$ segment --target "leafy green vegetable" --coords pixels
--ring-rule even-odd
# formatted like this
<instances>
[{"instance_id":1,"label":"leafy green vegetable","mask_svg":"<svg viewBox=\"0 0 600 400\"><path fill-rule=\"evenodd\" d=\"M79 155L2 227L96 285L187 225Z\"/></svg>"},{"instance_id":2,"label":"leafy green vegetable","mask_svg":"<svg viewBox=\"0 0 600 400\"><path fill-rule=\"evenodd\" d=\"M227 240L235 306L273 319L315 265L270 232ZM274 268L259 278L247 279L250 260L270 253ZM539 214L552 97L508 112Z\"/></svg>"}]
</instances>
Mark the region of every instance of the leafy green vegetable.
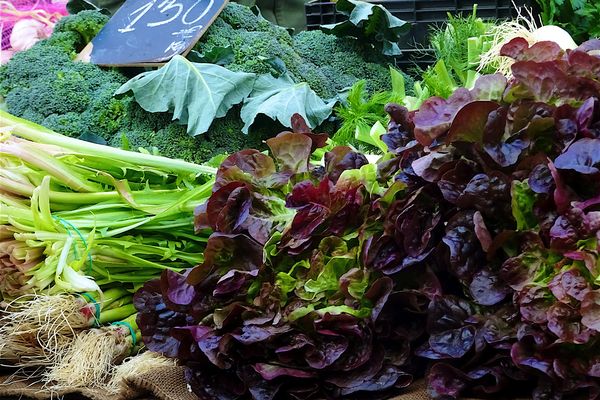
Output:
<instances>
[{"instance_id":1,"label":"leafy green vegetable","mask_svg":"<svg viewBox=\"0 0 600 400\"><path fill-rule=\"evenodd\" d=\"M448 21L446 25L435 29L430 36L430 43L437 62L422 72L423 80L431 94L446 98L450 96L458 87L464 87L471 88L479 74L476 69L479 65L479 56L489 49L491 38L490 30L492 23L483 21L477 14L477 8L475 5L472 13L466 16L460 14L456 16L448 14ZM480 72L486 74L497 72L490 66Z\"/></svg>"},{"instance_id":2,"label":"leafy green vegetable","mask_svg":"<svg viewBox=\"0 0 600 400\"><path fill-rule=\"evenodd\" d=\"M321 124L331 113L334 104L327 104L305 83L296 83L287 75L277 78L270 75L258 76L251 94L245 101L241 111L241 118L245 124L242 131L247 132L257 116L263 114L280 122L285 126L289 125L293 115L297 113L303 117L310 128L314 128Z\"/></svg>"},{"instance_id":3,"label":"leafy green vegetable","mask_svg":"<svg viewBox=\"0 0 600 400\"><path fill-rule=\"evenodd\" d=\"M190 61L194 62L198 62L209 63L220 65L226 65L232 63L235 59L235 54L232 49L230 45L227 45L222 47L214 47L202 54L196 51L192 51L187 57Z\"/></svg>"},{"instance_id":4,"label":"leafy green vegetable","mask_svg":"<svg viewBox=\"0 0 600 400\"><path fill-rule=\"evenodd\" d=\"M213 64L201 63L192 63L181 56L176 56L164 66L157 70L143 73L130 80L117 90L117 95L133 91L136 101L148 112L172 112L174 118L178 119L180 123L187 124L187 130L190 135L196 135L204 133L208 130L214 119L225 116L232 106L241 102L249 95L252 90L256 75L240 72L233 72L223 67Z\"/></svg>"},{"instance_id":5,"label":"leafy green vegetable","mask_svg":"<svg viewBox=\"0 0 600 400\"><path fill-rule=\"evenodd\" d=\"M0 245L2 257L9 253L12 261L3 265L0 293L3 297L16 296L33 291L68 292L98 291L100 285L116 282L133 285L145 282L165 269L183 270L203 261L202 252L206 238L194 235L192 210L211 193L215 168L193 164L152 155L125 151L66 137L0 111L0 130L5 133L0 138L0 185L3 191L0 195L0 205L3 211L0 215ZM28 248L34 250L28 254L18 254Z\"/></svg>"},{"instance_id":6,"label":"leafy green vegetable","mask_svg":"<svg viewBox=\"0 0 600 400\"><path fill-rule=\"evenodd\" d=\"M356 139L379 149L383 153L387 152L387 146L381 139L381 135L385 134L387 131L380 121L376 121L373 126L369 128L362 125L356 129Z\"/></svg>"},{"instance_id":7,"label":"leafy green vegetable","mask_svg":"<svg viewBox=\"0 0 600 400\"><path fill-rule=\"evenodd\" d=\"M342 37L352 37L357 38L362 41L367 41L378 46L385 55L392 56L400 55L401 53L398 43L402 36L408 33L410 28L410 24L392 15L384 6L377 4L377 5L358 0L338 0L336 3L336 10L349 17L348 20L334 24L321 26L323 30Z\"/></svg>"},{"instance_id":8,"label":"leafy green vegetable","mask_svg":"<svg viewBox=\"0 0 600 400\"><path fill-rule=\"evenodd\" d=\"M335 108L336 115L343 123L332 139L341 144L354 142L355 137L357 134L365 136L365 132L370 132L371 127L377 122L384 123L386 118L384 110L384 105L389 101L389 94L384 92L377 93L370 97L368 97L365 89L366 81L359 81L351 88L345 101L340 105Z\"/></svg>"},{"instance_id":9,"label":"leafy green vegetable","mask_svg":"<svg viewBox=\"0 0 600 400\"><path fill-rule=\"evenodd\" d=\"M385 131L383 124L387 124L387 116L383 107L388 103L396 103L404 105L410 110L417 109L429 95L428 88L422 89L418 81L413 87L416 96L407 96L404 74L392 67L388 67L392 85L392 91L378 92L368 98L365 88L367 82L361 81L357 82L350 90L347 96L335 110L337 117L343 122L333 138L338 144L366 144L376 149L381 153L387 152L387 146L381 141L380 137Z\"/></svg>"},{"instance_id":10,"label":"leafy green vegetable","mask_svg":"<svg viewBox=\"0 0 600 400\"><path fill-rule=\"evenodd\" d=\"M383 224L371 224L379 219L379 199L366 191L361 181L348 174L364 162L364 157L346 147L331 149L324 174L321 167L309 164L311 149L324 143L314 143L312 134L285 132L268 141L272 156L247 149L229 156L219 168L215 185L217 189L197 215L197 227L209 227L214 231L208 240L205 261L182 279L166 270L161 279L146 283L135 295L134 302L139 312L138 322L148 349L177 358L189 368L188 383L194 393L203 397L209 381L220 397L287 399L291 393L302 392L310 385L310 394L305 398L358 398L362 396L390 397L399 392L407 373L409 348L420 343L427 299L417 293L421 286L421 273L415 272L389 277L381 269L388 265L398 266L403 261L394 255L392 246L382 247L377 244L383 234ZM251 378L237 391L219 377L239 375L248 370ZM388 262L372 262L374 253L392 259ZM230 363L215 362L215 351L219 351ZM432 294L438 291L433 279L426 287ZM303 160L291 167L281 159ZM284 206L282 211L272 212L272 203ZM218 347L225 342L230 337L232 346ZM193 361L185 356L191 353L198 354ZM392 236L395 224L390 222Z\"/></svg>"}]
</instances>

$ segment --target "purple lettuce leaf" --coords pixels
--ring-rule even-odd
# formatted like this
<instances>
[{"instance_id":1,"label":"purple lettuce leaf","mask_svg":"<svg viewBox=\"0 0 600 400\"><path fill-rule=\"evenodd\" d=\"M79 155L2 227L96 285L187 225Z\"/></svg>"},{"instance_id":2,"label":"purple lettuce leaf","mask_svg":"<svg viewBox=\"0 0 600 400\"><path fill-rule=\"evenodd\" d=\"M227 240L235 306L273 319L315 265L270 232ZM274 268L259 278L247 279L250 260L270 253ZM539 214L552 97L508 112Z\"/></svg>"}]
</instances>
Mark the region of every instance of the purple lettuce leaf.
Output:
<instances>
[{"instance_id":1,"label":"purple lettuce leaf","mask_svg":"<svg viewBox=\"0 0 600 400\"><path fill-rule=\"evenodd\" d=\"M573 143L563 154L561 154L553 161L557 169L566 170L572 170L582 174L596 174L600 172L597 166L600 162L600 139L583 138Z\"/></svg>"},{"instance_id":2,"label":"purple lettuce leaf","mask_svg":"<svg viewBox=\"0 0 600 400\"><path fill-rule=\"evenodd\" d=\"M439 97L433 97L425 101L418 111L413 115L412 121L414 124L414 134L417 141L424 146L430 146L434 140L447 133L451 125L453 120L461 108L473 100L471 92L466 89L457 89L447 100Z\"/></svg>"}]
</instances>

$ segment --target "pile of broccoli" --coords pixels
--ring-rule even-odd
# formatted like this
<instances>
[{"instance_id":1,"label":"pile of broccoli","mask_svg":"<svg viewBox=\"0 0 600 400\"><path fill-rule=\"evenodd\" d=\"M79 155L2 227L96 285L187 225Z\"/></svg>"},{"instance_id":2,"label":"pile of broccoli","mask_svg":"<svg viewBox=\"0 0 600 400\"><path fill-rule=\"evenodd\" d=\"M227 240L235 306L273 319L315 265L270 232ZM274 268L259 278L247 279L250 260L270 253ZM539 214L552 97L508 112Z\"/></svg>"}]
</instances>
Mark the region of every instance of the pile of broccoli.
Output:
<instances>
[{"instance_id":1,"label":"pile of broccoli","mask_svg":"<svg viewBox=\"0 0 600 400\"><path fill-rule=\"evenodd\" d=\"M0 93L4 98L9 112L43 125L69 136L75 136L85 132L105 138L111 137L118 129L126 117L127 109L130 105L128 100L115 99L113 95L117 88L128 80L125 76L114 70L103 70L91 64L71 61L79 49L85 45L85 35L93 35L106 23L107 17L99 13L87 11L78 16L65 18L57 24L54 34L47 40L40 42L28 51L17 53L9 63L0 69Z\"/></svg>"},{"instance_id":2,"label":"pile of broccoli","mask_svg":"<svg viewBox=\"0 0 600 400\"><path fill-rule=\"evenodd\" d=\"M131 77L124 74L125 70L113 68L102 68L92 64L72 61L78 52L94 37L109 18L96 11L82 11L76 15L65 17L56 25L54 33L49 39L39 42L27 51L18 53L4 66L0 67L0 96L4 98L6 110L17 116L25 118L68 136L89 139L119 147L127 147L135 151L141 147L168 157L179 158L198 163L203 162L218 154L240 150L247 147L260 147L265 137L261 137L258 128L248 136L241 132L243 124L238 114L232 111L227 117L214 122L210 133L192 138L187 134L186 127L171 120L171 115L167 113L149 113L143 110L130 95L114 96L115 91Z\"/></svg>"},{"instance_id":3,"label":"pile of broccoli","mask_svg":"<svg viewBox=\"0 0 600 400\"><path fill-rule=\"evenodd\" d=\"M225 9L196 46L195 50L201 55L218 53L231 55L221 63L230 70L256 73L289 74L295 82L306 82L323 99L333 98L337 93L353 85L357 80L366 79L368 91L388 90L391 85L388 64L392 61L375 50L370 44L362 44L358 41L350 38L341 38L318 31L306 31L293 36L284 28L272 24L259 15L254 14L250 8L231 2ZM405 76L410 88L412 80Z\"/></svg>"},{"instance_id":4,"label":"pile of broccoli","mask_svg":"<svg viewBox=\"0 0 600 400\"><path fill-rule=\"evenodd\" d=\"M75 57L106 23L109 18L96 11L89 10L64 18L57 24L51 37L34 45L30 50L18 53L4 66L0 67L0 98L9 112L45 126L63 134L132 149L144 148L162 155L194 162L203 162L218 154L229 153L245 148L262 148L266 138L278 132L272 123L254 124L249 135L240 132L243 125L239 115L239 107L233 109L224 117L214 121L209 132L193 138L186 133L186 127L173 122L169 113L148 113L137 104L131 95L114 96L115 91L138 71L129 69L102 68L92 64L74 61ZM248 72L281 74L288 73L296 82L306 82L324 99L334 97L337 92L350 86L359 79L366 79L371 90L381 90L390 86L390 79L385 60L354 42L319 32L303 32L293 37L284 29L273 25L244 6L230 3L195 48L197 54L205 55L225 48L232 55L222 64L229 69Z\"/></svg>"}]
</instances>

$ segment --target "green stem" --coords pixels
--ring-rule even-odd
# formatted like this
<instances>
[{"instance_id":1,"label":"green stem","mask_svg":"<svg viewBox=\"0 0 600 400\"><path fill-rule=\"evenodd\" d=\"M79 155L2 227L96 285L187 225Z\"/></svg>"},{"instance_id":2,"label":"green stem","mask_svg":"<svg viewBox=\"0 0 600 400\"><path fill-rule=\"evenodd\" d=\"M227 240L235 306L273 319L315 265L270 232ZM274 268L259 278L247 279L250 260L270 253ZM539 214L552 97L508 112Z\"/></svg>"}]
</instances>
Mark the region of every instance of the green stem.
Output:
<instances>
[{"instance_id":1,"label":"green stem","mask_svg":"<svg viewBox=\"0 0 600 400\"><path fill-rule=\"evenodd\" d=\"M104 301L102 303L102 309L107 309L111 308L111 305L121 299L130 294L127 290L121 287L116 287L107 290L103 292L104 297Z\"/></svg>"},{"instance_id":2,"label":"green stem","mask_svg":"<svg viewBox=\"0 0 600 400\"><path fill-rule=\"evenodd\" d=\"M131 315L122 321L128 323L129 323L135 331L137 331L139 330L136 319L137 319L137 311L136 313Z\"/></svg>"},{"instance_id":3,"label":"green stem","mask_svg":"<svg viewBox=\"0 0 600 400\"><path fill-rule=\"evenodd\" d=\"M23 141L21 142L4 144L0 142L0 153L9 154L54 177L60 182L62 182L75 191L90 192L96 192L100 190L100 185L88 182L69 169L66 165L47 153L40 151L33 146L27 144L32 142Z\"/></svg>"},{"instance_id":4,"label":"green stem","mask_svg":"<svg viewBox=\"0 0 600 400\"><path fill-rule=\"evenodd\" d=\"M107 309L115 309L132 303L133 299L133 296L129 295L130 296L125 296L112 303Z\"/></svg>"},{"instance_id":5,"label":"green stem","mask_svg":"<svg viewBox=\"0 0 600 400\"><path fill-rule=\"evenodd\" d=\"M158 156L128 151L71 138L58 134L48 129L21 118L16 117L4 111L0 110L0 127L11 127L17 136L39 143L50 144L62 147L73 151L77 153L88 153L95 156L104 157L108 160L116 158L134 164L154 167L164 170L170 170L177 173L205 174L212 175L216 174L216 168L198 165L179 160Z\"/></svg>"},{"instance_id":6,"label":"green stem","mask_svg":"<svg viewBox=\"0 0 600 400\"><path fill-rule=\"evenodd\" d=\"M121 307L104 311L101 312L98 320L99 324L106 324L112 322L123 320L126 317L131 315L131 314L136 312L136 307L132 304L128 304ZM137 330L137 327L133 328Z\"/></svg>"},{"instance_id":7,"label":"green stem","mask_svg":"<svg viewBox=\"0 0 600 400\"><path fill-rule=\"evenodd\" d=\"M79 193L59 192L50 190L49 195L50 201L53 202L79 205L80 204L94 204L109 201L121 201L121 196L117 191L113 191L89 193ZM9 192L27 197L31 197L35 188L34 186L17 182L0 176L0 187ZM177 190L154 190L151 192L145 191L133 192L133 196L146 196L150 195L156 199L160 199L162 195L169 194Z\"/></svg>"}]
</instances>

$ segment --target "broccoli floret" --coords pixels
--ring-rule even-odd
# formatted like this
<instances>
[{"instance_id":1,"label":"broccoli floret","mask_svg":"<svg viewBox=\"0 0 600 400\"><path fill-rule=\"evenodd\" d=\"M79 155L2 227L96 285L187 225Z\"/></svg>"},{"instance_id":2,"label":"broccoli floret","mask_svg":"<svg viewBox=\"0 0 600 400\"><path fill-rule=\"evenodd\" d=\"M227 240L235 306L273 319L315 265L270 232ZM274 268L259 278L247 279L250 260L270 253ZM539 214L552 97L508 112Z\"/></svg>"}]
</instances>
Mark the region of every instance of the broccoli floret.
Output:
<instances>
[{"instance_id":1,"label":"broccoli floret","mask_svg":"<svg viewBox=\"0 0 600 400\"><path fill-rule=\"evenodd\" d=\"M392 60L376 52L372 47L365 46L353 39L342 38L319 31L306 31L294 36L294 48L302 59L319 67L321 72L336 90L352 86L356 81L364 79L367 81L367 92L372 93L391 89L391 80L388 66ZM404 74L407 90L412 90L412 79ZM311 85L311 79L306 81Z\"/></svg>"},{"instance_id":2,"label":"broccoli floret","mask_svg":"<svg viewBox=\"0 0 600 400\"><path fill-rule=\"evenodd\" d=\"M0 67L0 95L7 96L10 91L17 88L29 88L39 79L47 79L55 74L67 65L72 64L70 56L59 47L47 46L43 45L44 40L26 51L16 53L6 65Z\"/></svg>"},{"instance_id":3,"label":"broccoli floret","mask_svg":"<svg viewBox=\"0 0 600 400\"><path fill-rule=\"evenodd\" d=\"M68 32L55 32L46 40L41 43L45 46L55 47L61 49L72 58L76 56L76 51L81 41L80 35L75 32L70 31Z\"/></svg>"},{"instance_id":4,"label":"broccoli floret","mask_svg":"<svg viewBox=\"0 0 600 400\"><path fill-rule=\"evenodd\" d=\"M29 101L30 99L30 88L22 88L24 89L9 92L5 97L5 105L8 112L36 123L41 124L46 115L39 112L30 107Z\"/></svg>"},{"instance_id":5,"label":"broccoli floret","mask_svg":"<svg viewBox=\"0 0 600 400\"><path fill-rule=\"evenodd\" d=\"M201 54L209 52L216 48L228 47L232 49L234 56L233 60L226 65L227 68L236 71L250 72L259 74L272 72L273 68L272 64L274 60L281 59L292 76L295 71L295 66L300 64L304 61L298 56L292 46L293 42L290 35L285 29L272 24L260 16L254 15L249 8L235 3L230 3L197 45L196 50Z\"/></svg>"},{"instance_id":6,"label":"broccoli floret","mask_svg":"<svg viewBox=\"0 0 600 400\"><path fill-rule=\"evenodd\" d=\"M264 32L268 33L279 41L285 44L292 45L291 37L285 28L273 24L261 16L254 13L250 8L236 3L229 3L220 15L219 20L230 26L235 30Z\"/></svg>"},{"instance_id":7,"label":"broccoli floret","mask_svg":"<svg viewBox=\"0 0 600 400\"><path fill-rule=\"evenodd\" d=\"M226 153L232 153L247 148L255 148L261 150L265 148L264 139L273 136L273 128L267 129L254 129L248 136L242 132L243 123L239 115L239 107L235 107L225 117L215 120L207 133L193 137L187 134L186 127L170 121L170 115L166 113L145 114L145 121L140 121L131 129L121 131L113 137L109 143L112 146L135 150L142 148L150 152L172 158L177 158L196 163L203 163L215 156Z\"/></svg>"},{"instance_id":8,"label":"broccoli floret","mask_svg":"<svg viewBox=\"0 0 600 400\"><path fill-rule=\"evenodd\" d=\"M74 112L68 112L64 114L53 114L49 115L41 121L34 121L54 131L59 132L67 136L74 137L78 137L85 132L86 128L81 117L80 113Z\"/></svg>"},{"instance_id":9,"label":"broccoli floret","mask_svg":"<svg viewBox=\"0 0 600 400\"><path fill-rule=\"evenodd\" d=\"M47 81L37 79L32 85L29 91L29 104L32 109L41 113L50 114L63 114L69 112L83 112L90 104L92 100L89 86L85 77L74 71L65 70L67 71L59 71L52 75L53 80Z\"/></svg>"},{"instance_id":10,"label":"broccoli floret","mask_svg":"<svg viewBox=\"0 0 600 400\"><path fill-rule=\"evenodd\" d=\"M73 15L67 16L61 19L54 27L54 34L58 33L69 32L77 33L79 36L77 43L77 51L87 44L95 37L108 21L109 17L96 10L85 10Z\"/></svg>"}]
</instances>

